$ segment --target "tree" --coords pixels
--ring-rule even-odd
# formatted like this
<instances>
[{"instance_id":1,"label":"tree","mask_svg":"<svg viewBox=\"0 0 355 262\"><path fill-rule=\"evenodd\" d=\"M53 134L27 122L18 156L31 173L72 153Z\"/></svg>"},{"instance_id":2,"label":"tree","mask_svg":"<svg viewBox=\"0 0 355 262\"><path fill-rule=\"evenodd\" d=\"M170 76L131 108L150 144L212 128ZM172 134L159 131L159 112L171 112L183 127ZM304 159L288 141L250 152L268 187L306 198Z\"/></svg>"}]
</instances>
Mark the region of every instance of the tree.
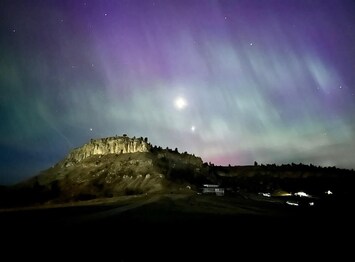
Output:
<instances>
[{"instance_id":1,"label":"tree","mask_svg":"<svg viewBox=\"0 0 355 262\"><path fill-rule=\"evenodd\" d=\"M258 165L257 161L254 161L254 166L258 166Z\"/></svg>"}]
</instances>

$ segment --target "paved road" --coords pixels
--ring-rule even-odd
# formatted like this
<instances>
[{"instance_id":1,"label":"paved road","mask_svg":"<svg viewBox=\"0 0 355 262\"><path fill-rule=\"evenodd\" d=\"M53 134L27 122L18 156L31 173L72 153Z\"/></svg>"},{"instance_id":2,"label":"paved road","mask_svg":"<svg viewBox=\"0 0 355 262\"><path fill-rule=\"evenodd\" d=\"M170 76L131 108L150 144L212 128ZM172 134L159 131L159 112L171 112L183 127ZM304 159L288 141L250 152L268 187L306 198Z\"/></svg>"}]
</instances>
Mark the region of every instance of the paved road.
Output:
<instances>
[{"instance_id":1,"label":"paved road","mask_svg":"<svg viewBox=\"0 0 355 262\"><path fill-rule=\"evenodd\" d=\"M97 221L104 219L110 219L110 218L118 216L124 212L131 210L133 210L148 204L158 201L163 196L159 195L151 195L151 196L143 198L144 199L141 198L137 201L131 201L130 203L122 205L120 202L117 207L114 205L110 206L110 208L106 210L99 210L93 213L87 214L80 214L74 217L68 218L66 222L66 224L72 226L80 224L84 222L88 222Z\"/></svg>"}]
</instances>

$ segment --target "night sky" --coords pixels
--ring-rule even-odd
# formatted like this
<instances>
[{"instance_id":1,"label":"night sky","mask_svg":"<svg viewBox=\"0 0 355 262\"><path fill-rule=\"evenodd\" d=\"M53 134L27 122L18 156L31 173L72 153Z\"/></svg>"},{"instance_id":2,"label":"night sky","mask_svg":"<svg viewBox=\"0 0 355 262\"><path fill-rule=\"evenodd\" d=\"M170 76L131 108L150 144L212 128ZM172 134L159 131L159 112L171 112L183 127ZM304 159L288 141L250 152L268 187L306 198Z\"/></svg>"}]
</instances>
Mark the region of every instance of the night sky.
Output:
<instances>
[{"instance_id":1,"label":"night sky","mask_svg":"<svg viewBox=\"0 0 355 262\"><path fill-rule=\"evenodd\" d=\"M28 1L1 0L0 8L0 184L10 184L34 175L61 160L72 148L80 146L90 139L125 134L138 137L148 137L152 144L190 152L216 164L243 165L257 163L312 163L317 165L355 168L355 2L336 0L303 1L299 0L244 0L209 0L187 1L179 0L43 1Z\"/></svg>"}]
</instances>

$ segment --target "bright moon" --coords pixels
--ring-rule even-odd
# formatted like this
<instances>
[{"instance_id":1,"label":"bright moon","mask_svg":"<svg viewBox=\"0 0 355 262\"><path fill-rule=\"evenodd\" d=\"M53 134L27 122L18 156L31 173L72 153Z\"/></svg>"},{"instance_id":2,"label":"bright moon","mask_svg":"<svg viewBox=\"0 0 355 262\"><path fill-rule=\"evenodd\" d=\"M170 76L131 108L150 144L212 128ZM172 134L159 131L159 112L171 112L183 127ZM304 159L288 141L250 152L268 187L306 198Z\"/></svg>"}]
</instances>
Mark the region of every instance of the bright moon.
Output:
<instances>
[{"instance_id":1,"label":"bright moon","mask_svg":"<svg viewBox=\"0 0 355 262\"><path fill-rule=\"evenodd\" d=\"M187 103L185 99L181 97L178 97L175 101L175 107L180 110L186 107L187 105Z\"/></svg>"}]
</instances>

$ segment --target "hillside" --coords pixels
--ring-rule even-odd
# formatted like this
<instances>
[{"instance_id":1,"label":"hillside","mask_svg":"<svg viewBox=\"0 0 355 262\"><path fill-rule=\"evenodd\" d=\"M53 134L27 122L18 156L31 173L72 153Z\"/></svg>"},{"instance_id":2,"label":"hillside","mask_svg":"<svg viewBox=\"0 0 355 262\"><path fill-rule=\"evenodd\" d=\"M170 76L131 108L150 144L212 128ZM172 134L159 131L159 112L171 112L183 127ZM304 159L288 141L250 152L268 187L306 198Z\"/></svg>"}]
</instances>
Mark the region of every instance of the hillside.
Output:
<instances>
[{"instance_id":1,"label":"hillside","mask_svg":"<svg viewBox=\"0 0 355 262\"><path fill-rule=\"evenodd\" d=\"M152 146L144 138L131 138L125 136L92 140L81 147L73 150L61 161L54 166L42 172L38 175L24 182L18 184L2 192L8 196L10 191L11 196L6 198L12 200L2 204L11 205L22 205L48 203L55 203L88 200L98 198L109 198L119 196L171 192L180 191L184 189L189 190L199 184L213 180L208 174L207 169L204 165L201 158L185 153L181 154L173 150Z\"/></svg>"},{"instance_id":2,"label":"hillside","mask_svg":"<svg viewBox=\"0 0 355 262\"><path fill-rule=\"evenodd\" d=\"M341 169L334 167L317 167L313 165L293 164L282 165L278 166L274 164L249 166L210 166L210 172L216 175L222 185L236 189L240 188L254 193L261 192L272 192L282 190L293 193L300 191L305 191L313 195L320 195L329 190L338 195L351 195L354 191L353 187L355 180L355 173L353 170Z\"/></svg>"}]
</instances>

